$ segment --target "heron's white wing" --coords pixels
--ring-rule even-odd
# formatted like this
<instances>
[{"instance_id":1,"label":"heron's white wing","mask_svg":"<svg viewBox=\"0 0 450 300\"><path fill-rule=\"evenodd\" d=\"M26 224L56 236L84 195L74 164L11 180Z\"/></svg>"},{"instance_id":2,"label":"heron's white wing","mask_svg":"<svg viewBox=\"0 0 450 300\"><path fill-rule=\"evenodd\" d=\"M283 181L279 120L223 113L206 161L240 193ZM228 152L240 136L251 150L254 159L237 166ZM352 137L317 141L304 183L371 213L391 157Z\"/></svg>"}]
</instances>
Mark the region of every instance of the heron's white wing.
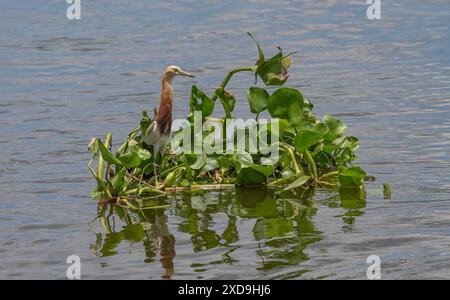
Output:
<instances>
[{"instance_id":1,"label":"heron's white wing","mask_svg":"<svg viewBox=\"0 0 450 300\"><path fill-rule=\"evenodd\" d=\"M160 134L159 145L159 151L161 155L163 155L166 149L169 142L170 134L162 134L161 136Z\"/></svg>"},{"instance_id":2,"label":"heron's white wing","mask_svg":"<svg viewBox=\"0 0 450 300\"><path fill-rule=\"evenodd\" d=\"M157 142L159 137L158 136L159 132L157 123L154 120L147 129L145 133L144 134L144 142L149 145L153 145L156 141Z\"/></svg>"},{"instance_id":3,"label":"heron's white wing","mask_svg":"<svg viewBox=\"0 0 450 300\"><path fill-rule=\"evenodd\" d=\"M148 128L144 135L144 142L149 145L153 146L154 152L154 153L158 153L164 154L165 150L167 146L170 135L171 134L161 134L158 125L156 121L153 121L149 127Z\"/></svg>"}]
</instances>

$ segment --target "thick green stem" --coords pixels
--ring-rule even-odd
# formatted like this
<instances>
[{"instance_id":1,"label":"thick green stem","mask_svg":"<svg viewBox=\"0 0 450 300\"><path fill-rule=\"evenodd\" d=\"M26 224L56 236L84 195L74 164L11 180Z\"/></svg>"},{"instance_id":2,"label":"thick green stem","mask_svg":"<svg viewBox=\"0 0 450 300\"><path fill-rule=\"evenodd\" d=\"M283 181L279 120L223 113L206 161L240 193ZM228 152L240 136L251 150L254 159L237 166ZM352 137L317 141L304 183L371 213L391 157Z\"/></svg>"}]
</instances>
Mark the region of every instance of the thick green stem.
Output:
<instances>
[{"instance_id":1,"label":"thick green stem","mask_svg":"<svg viewBox=\"0 0 450 300\"><path fill-rule=\"evenodd\" d=\"M301 171L298 165L294 151L294 148L288 144L282 143L280 146L280 147L288 152L290 156L295 169L296 175L300 175Z\"/></svg>"},{"instance_id":2,"label":"thick green stem","mask_svg":"<svg viewBox=\"0 0 450 300\"><path fill-rule=\"evenodd\" d=\"M102 180L104 179L104 160L102 156L100 154L98 162L97 176ZM110 147L112 135L110 131L107 135L106 139L104 144L107 149Z\"/></svg>"},{"instance_id":3,"label":"thick green stem","mask_svg":"<svg viewBox=\"0 0 450 300\"><path fill-rule=\"evenodd\" d=\"M295 169L296 175L300 175L300 169L297 163L296 159L295 154L292 149L289 148L287 149L291 157L291 159L293 163Z\"/></svg>"},{"instance_id":4,"label":"thick green stem","mask_svg":"<svg viewBox=\"0 0 450 300\"><path fill-rule=\"evenodd\" d=\"M288 182L289 180L290 179L283 178L279 178L279 179L272 181L267 184L269 186L279 186L284 184Z\"/></svg>"},{"instance_id":5,"label":"thick green stem","mask_svg":"<svg viewBox=\"0 0 450 300\"><path fill-rule=\"evenodd\" d=\"M318 180L321 181L326 181L339 175L339 171L335 171L328 173L321 176Z\"/></svg>"},{"instance_id":6,"label":"thick green stem","mask_svg":"<svg viewBox=\"0 0 450 300\"><path fill-rule=\"evenodd\" d=\"M205 120L213 122L217 122L224 123L224 119L210 117L206 117Z\"/></svg>"},{"instance_id":7,"label":"thick green stem","mask_svg":"<svg viewBox=\"0 0 450 300\"><path fill-rule=\"evenodd\" d=\"M238 68L231 71L230 71L224 79L219 87L220 88L225 88L228 83L233 75L236 73L240 72L249 71L253 71L253 67L247 67L245 68ZM217 96L215 93L214 96L211 98L214 102L217 98Z\"/></svg>"},{"instance_id":8,"label":"thick green stem","mask_svg":"<svg viewBox=\"0 0 450 300\"><path fill-rule=\"evenodd\" d=\"M306 149L304 153L305 158L307 162L310 167L312 174L314 180L317 181L318 177L316 164L311 155L309 151Z\"/></svg>"},{"instance_id":9,"label":"thick green stem","mask_svg":"<svg viewBox=\"0 0 450 300\"><path fill-rule=\"evenodd\" d=\"M318 180L320 181L317 181L317 183L323 186L331 188L335 188L339 186L336 184L332 184L328 182L322 181Z\"/></svg>"}]
</instances>

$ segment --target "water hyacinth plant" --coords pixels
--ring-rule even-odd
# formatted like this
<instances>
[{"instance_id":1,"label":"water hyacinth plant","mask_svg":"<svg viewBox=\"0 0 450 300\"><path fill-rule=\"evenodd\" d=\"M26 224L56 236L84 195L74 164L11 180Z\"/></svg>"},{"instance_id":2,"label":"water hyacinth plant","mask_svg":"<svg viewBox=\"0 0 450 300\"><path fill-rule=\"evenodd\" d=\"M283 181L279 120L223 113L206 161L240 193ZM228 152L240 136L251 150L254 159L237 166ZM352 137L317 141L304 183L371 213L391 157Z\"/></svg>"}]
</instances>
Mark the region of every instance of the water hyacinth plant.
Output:
<instances>
[{"instance_id":1,"label":"water hyacinth plant","mask_svg":"<svg viewBox=\"0 0 450 300\"><path fill-rule=\"evenodd\" d=\"M354 189L361 191L366 176L365 171L360 167L353 165L358 147L358 141L356 137L346 135L347 126L337 118L327 115L320 119L313 112L313 104L303 96L300 90L289 87L280 87L272 93L261 87L252 86L248 88L245 94L251 111L257 120L262 112L266 112L274 119L278 119L277 142L279 157L274 164L263 163L268 158L260 153L220 154L194 153L173 154L168 148L161 157L156 160L152 147L146 144L143 136L153 120L146 112L142 112L142 118L137 128L129 133L127 140L123 142L115 152L112 151L112 137L110 132L103 141L99 138L92 139L88 147L93 156L88 165L89 169L98 183L93 195L101 200L101 203L113 203L131 208L140 207L159 207L156 199L171 193L186 190L220 189L238 186L264 186L278 189L280 193L314 188L318 185L327 188ZM190 113L186 121L193 123L195 112L201 111L202 122L213 120L220 123L232 118L237 99L226 87L233 75L239 72L252 72L255 76L255 83L258 78L267 86L283 86L288 79L292 53L284 55L280 47L274 56L267 59L257 39L250 35L256 44L259 56L254 66L240 68L230 71L211 97L195 85L192 86L189 104ZM219 102L226 114L221 118L211 118L215 107ZM257 128L257 137L272 130L270 123ZM172 133L174 137L187 133L182 129ZM212 129L202 128L204 135L208 135ZM97 160L97 169L91 166ZM158 179L164 184L158 185ZM158 170L156 175L155 164Z\"/></svg>"}]
</instances>

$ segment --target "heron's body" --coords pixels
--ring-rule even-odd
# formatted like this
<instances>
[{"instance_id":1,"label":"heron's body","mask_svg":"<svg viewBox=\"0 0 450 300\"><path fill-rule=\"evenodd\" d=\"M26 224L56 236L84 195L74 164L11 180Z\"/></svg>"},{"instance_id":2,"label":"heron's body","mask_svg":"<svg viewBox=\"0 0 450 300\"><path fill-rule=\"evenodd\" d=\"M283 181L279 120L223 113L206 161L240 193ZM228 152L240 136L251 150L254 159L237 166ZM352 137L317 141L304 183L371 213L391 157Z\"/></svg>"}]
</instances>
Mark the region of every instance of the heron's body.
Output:
<instances>
[{"instance_id":1,"label":"heron's body","mask_svg":"<svg viewBox=\"0 0 450 300\"><path fill-rule=\"evenodd\" d=\"M164 73L162 81L162 91L161 93L159 109L153 121L147 130L144 135L144 142L149 145L153 145L155 159L158 153L162 155L164 154L170 136L172 123L172 113L173 91L173 80L176 75L181 75L183 76L194 77L190 74L183 71L178 67L174 66L169 66Z\"/></svg>"},{"instance_id":2,"label":"heron's body","mask_svg":"<svg viewBox=\"0 0 450 300\"><path fill-rule=\"evenodd\" d=\"M150 126L147 131L145 137L145 143L149 145L153 145L153 147L155 155L159 153L162 155L164 154L166 146L170 136L170 133L165 133L163 129L158 124L156 120L150 125Z\"/></svg>"},{"instance_id":3,"label":"heron's body","mask_svg":"<svg viewBox=\"0 0 450 300\"><path fill-rule=\"evenodd\" d=\"M168 140L170 135L172 122L172 112L173 90L173 85L172 83L173 77L168 76L167 71L164 74L162 82L162 89L159 108L157 114L148 129L145 136L145 143L149 145L153 145L155 155L158 153L163 154L167 145Z\"/></svg>"}]
</instances>

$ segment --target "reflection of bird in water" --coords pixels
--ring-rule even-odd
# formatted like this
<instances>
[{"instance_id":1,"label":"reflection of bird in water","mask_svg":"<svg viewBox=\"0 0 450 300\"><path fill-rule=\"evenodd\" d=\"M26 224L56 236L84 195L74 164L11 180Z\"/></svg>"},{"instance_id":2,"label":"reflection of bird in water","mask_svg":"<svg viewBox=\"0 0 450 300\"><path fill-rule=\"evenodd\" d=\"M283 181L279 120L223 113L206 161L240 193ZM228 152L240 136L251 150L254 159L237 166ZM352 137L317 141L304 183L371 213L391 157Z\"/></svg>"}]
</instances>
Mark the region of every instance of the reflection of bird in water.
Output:
<instances>
[{"instance_id":1,"label":"reflection of bird in water","mask_svg":"<svg viewBox=\"0 0 450 300\"><path fill-rule=\"evenodd\" d=\"M170 279L172 276L174 272L174 267L173 260L176 254L174 247L175 245L175 239L174 237L171 233L170 235L162 236L160 242L160 260L161 264L165 271L164 275L161 277L164 279Z\"/></svg>"},{"instance_id":2,"label":"reflection of bird in water","mask_svg":"<svg viewBox=\"0 0 450 300\"><path fill-rule=\"evenodd\" d=\"M160 259L161 264L164 270L163 279L170 279L174 272L174 267L173 260L176 255L175 248L175 240L174 236L170 233L167 224L167 216L163 213L161 214L156 213L154 218L154 222L152 222L146 231L146 235L148 239L156 242L159 249Z\"/></svg>"},{"instance_id":3,"label":"reflection of bird in water","mask_svg":"<svg viewBox=\"0 0 450 300\"><path fill-rule=\"evenodd\" d=\"M170 135L172 123L173 82L174 77L177 75L190 77L194 77L193 75L182 70L176 66L169 66L164 73L162 81L162 90L160 100L160 106L154 119L144 134L144 142L153 147L154 159L154 175L156 180L156 184L158 184L156 169L157 157L158 155L162 156L166 148L168 140Z\"/></svg>"}]
</instances>

